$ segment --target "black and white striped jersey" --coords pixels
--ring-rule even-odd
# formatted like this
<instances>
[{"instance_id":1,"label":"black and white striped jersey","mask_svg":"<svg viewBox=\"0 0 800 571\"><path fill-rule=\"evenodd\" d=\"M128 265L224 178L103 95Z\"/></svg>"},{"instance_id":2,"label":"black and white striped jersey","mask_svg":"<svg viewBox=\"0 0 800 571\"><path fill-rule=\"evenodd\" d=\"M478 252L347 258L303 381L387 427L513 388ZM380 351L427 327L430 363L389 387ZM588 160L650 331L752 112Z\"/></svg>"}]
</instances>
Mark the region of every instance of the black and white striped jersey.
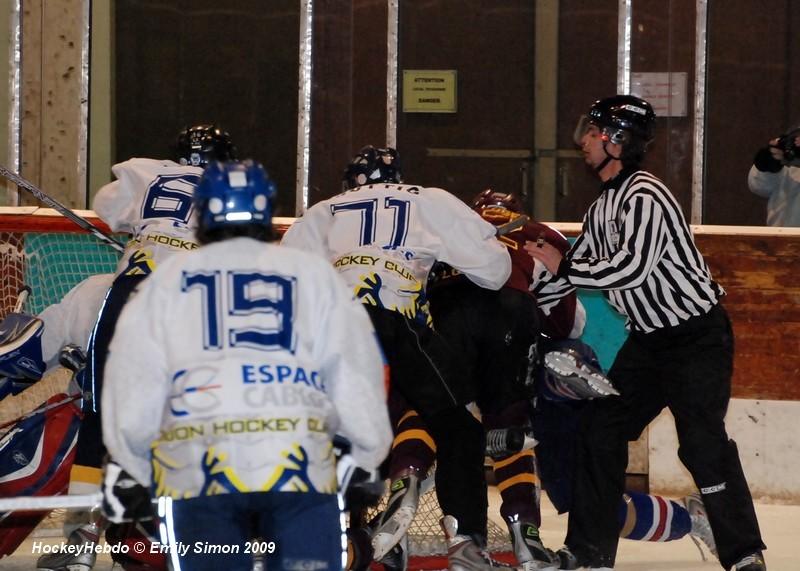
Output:
<instances>
[{"instance_id":1,"label":"black and white striped jersey","mask_svg":"<svg viewBox=\"0 0 800 571\"><path fill-rule=\"evenodd\" d=\"M707 313L725 292L712 278L705 261L696 246L690 229L676 200L664 183L649 172L626 170L604 184L602 193L589 209L584 219L582 231L568 255L568 261L559 270L559 275L569 281L562 284L564 294L571 287L602 290L613 307L627 318L626 327L639 331L648 332L678 324L692 317Z\"/></svg>"}]
</instances>

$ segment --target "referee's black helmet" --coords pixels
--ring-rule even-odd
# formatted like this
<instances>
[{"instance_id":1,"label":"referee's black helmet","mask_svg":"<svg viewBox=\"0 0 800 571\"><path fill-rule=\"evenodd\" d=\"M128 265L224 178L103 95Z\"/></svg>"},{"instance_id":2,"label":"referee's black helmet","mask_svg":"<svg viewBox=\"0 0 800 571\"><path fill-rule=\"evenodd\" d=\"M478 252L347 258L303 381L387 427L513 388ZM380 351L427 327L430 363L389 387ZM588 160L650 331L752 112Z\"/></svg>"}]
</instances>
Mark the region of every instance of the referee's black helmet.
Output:
<instances>
[{"instance_id":1,"label":"referee's black helmet","mask_svg":"<svg viewBox=\"0 0 800 571\"><path fill-rule=\"evenodd\" d=\"M624 145L635 140L646 145L654 139L655 121L656 116L652 107L646 100L632 95L616 95L595 102L590 109L587 118L589 123L595 125L600 128L602 133L609 137L610 142Z\"/></svg>"}]
</instances>

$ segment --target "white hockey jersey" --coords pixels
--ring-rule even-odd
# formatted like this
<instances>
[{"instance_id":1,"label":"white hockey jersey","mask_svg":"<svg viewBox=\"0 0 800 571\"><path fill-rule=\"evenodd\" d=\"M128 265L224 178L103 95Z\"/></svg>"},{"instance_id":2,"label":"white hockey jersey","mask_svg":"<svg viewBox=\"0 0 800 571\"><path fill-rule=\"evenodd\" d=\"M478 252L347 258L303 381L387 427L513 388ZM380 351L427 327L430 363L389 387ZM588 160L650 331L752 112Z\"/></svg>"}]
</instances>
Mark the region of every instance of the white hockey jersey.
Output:
<instances>
[{"instance_id":1,"label":"white hockey jersey","mask_svg":"<svg viewBox=\"0 0 800 571\"><path fill-rule=\"evenodd\" d=\"M117 267L116 274L148 274L167 257L175 252L192 250L198 247L194 238L193 193L204 171L199 167L183 166L173 161L142 158L134 158L111 167L116 180L102 187L94 198L93 208L99 217L108 224L113 231L131 233L132 237L126 246L125 252Z\"/></svg>"},{"instance_id":2,"label":"white hockey jersey","mask_svg":"<svg viewBox=\"0 0 800 571\"><path fill-rule=\"evenodd\" d=\"M335 433L350 439L354 461L365 468L375 468L387 454L392 436L387 410L382 357L370 320L328 262L314 255L246 238L237 238L214 243L187 254L170 258L139 286L139 291L124 307L110 347L102 399L104 441L112 457L137 480L146 486L153 477L157 494L182 498L221 493L273 490L332 493L336 491L335 463L330 440Z\"/></svg>"},{"instance_id":3,"label":"white hockey jersey","mask_svg":"<svg viewBox=\"0 0 800 571\"><path fill-rule=\"evenodd\" d=\"M394 184L372 184L358 187L316 204L291 226L283 237L282 244L321 254L330 260L343 276L357 298L364 303L396 311L421 322L430 322L425 295L425 287L430 269L436 261L442 261L464 273L477 285L496 290L505 283L511 273L511 262L507 250L495 237L496 229L457 198L443 189Z\"/></svg>"},{"instance_id":4,"label":"white hockey jersey","mask_svg":"<svg viewBox=\"0 0 800 571\"><path fill-rule=\"evenodd\" d=\"M75 344L85 349L87 348L90 335L96 322L106 294L114 278L114 274L98 274L86 278L71 289L59 303L48 306L38 316L44 323L42 338L43 357L47 365L48 369L57 365L61 348L68 344Z\"/></svg>"}]
</instances>

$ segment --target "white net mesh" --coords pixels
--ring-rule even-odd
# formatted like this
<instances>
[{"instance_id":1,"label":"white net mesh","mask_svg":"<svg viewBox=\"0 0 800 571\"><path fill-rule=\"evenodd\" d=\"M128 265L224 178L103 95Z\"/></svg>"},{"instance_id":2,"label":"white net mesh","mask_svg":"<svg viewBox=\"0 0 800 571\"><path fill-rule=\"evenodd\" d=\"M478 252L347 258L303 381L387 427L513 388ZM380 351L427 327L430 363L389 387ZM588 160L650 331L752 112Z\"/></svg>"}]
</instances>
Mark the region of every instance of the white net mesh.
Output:
<instances>
[{"instance_id":1,"label":"white net mesh","mask_svg":"<svg viewBox=\"0 0 800 571\"><path fill-rule=\"evenodd\" d=\"M0 261L4 270L0 279L0 316L4 316L13 308L19 291L23 285L28 285L32 291L25 310L33 314L39 313L47 306L60 300L75 285L90 275L111 272L115 269L118 256L114 250L86 234L37 232L0 232Z\"/></svg>"},{"instance_id":2,"label":"white net mesh","mask_svg":"<svg viewBox=\"0 0 800 571\"><path fill-rule=\"evenodd\" d=\"M443 515L436 497L435 488L431 487L428 491L423 493L420 498L416 514L407 534L408 536L409 554L416 557L437 556L447 556L447 547L443 532L439 523ZM487 527L487 547L492 554L511 553L513 549L508 532L490 518ZM387 494L376 508L371 509L366 518L367 522L385 509L388 498Z\"/></svg>"}]
</instances>

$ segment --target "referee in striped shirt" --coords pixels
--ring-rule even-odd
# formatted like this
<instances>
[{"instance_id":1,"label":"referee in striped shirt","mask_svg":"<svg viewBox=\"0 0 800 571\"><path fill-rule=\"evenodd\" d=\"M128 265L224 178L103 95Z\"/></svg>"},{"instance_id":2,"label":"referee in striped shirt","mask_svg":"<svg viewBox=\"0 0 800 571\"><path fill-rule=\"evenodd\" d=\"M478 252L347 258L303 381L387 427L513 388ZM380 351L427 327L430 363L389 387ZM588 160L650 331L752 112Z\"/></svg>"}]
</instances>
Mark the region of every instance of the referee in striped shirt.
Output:
<instances>
[{"instance_id":1,"label":"referee in striped shirt","mask_svg":"<svg viewBox=\"0 0 800 571\"><path fill-rule=\"evenodd\" d=\"M723 568L739 571L761 571L766 569L761 552L764 546L735 443L727 435L724 422L730 396L733 359L733 335L729 319L719 300L725 292L712 278L677 201L661 180L638 167L653 136L655 115L650 104L638 97L619 95L595 102L587 116L582 117L574 136L587 162L603 181L601 192L584 218L582 232L566 257L547 244L528 242L524 248L553 274L549 296L565 295L577 288L602 290L613 307L626 317L629 334L608 374L621 395L595 401L582 426L566 546L561 551L562 569L613 569L619 536L618 505L623 492L628 455L627 441L635 440L664 407L669 407L675 419L679 442L679 455L700 489Z\"/></svg>"}]
</instances>

